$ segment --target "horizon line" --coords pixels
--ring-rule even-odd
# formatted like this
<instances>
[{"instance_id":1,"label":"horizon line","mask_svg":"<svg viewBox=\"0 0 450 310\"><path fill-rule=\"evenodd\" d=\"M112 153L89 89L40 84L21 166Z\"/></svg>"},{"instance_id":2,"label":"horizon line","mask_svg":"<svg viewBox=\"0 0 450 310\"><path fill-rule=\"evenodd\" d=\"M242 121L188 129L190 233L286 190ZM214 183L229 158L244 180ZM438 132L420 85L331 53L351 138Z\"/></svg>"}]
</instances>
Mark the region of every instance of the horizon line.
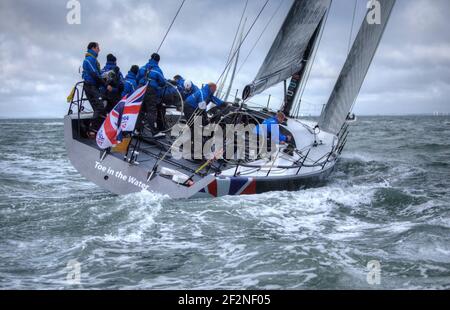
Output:
<instances>
[{"instance_id":1,"label":"horizon line","mask_svg":"<svg viewBox=\"0 0 450 310\"><path fill-rule=\"evenodd\" d=\"M432 113L419 113L397 114L359 114L361 115L356 114L357 117L393 117L416 116L450 116L450 112L434 112ZM10 117L0 116L0 120L31 120L46 119L59 120L63 120L65 116L61 117L48 116L32 117ZM321 115L305 115L299 118L318 117Z\"/></svg>"}]
</instances>

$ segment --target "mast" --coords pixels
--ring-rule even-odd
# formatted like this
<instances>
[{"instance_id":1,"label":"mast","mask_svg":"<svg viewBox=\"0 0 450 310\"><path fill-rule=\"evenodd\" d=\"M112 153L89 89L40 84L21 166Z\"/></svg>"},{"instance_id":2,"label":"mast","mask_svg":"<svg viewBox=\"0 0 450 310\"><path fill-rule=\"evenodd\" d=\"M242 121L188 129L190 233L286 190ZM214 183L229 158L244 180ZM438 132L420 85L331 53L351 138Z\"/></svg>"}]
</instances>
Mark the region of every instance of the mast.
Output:
<instances>
[{"instance_id":1,"label":"mast","mask_svg":"<svg viewBox=\"0 0 450 310\"><path fill-rule=\"evenodd\" d=\"M223 101L227 102L234 80L236 72L238 61L239 61L240 49L241 44L238 44L236 53L234 66L233 69L232 74L228 88L224 98ZM243 41L243 35L247 19L245 19L245 20L242 27L239 39L239 43L242 43Z\"/></svg>"},{"instance_id":2,"label":"mast","mask_svg":"<svg viewBox=\"0 0 450 310\"><path fill-rule=\"evenodd\" d=\"M235 49L235 43L237 49L240 44L242 44L242 40L238 43L236 40L238 36L245 13L247 9L248 4L248 0L247 0L244 7L235 35L227 60L227 64L231 62L230 58L233 57L234 59ZM231 69L231 65L227 65L226 70L226 73L224 77L219 78L218 83L217 81L218 87L217 93L220 98L223 99L223 96L222 91L225 85L229 73Z\"/></svg>"},{"instance_id":3,"label":"mast","mask_svg":"<svg viewBox=\"0 0 450 310\"><path fill-rule=\"evenodd\" d=\"M304 78L305 73L316 45L318 42L319 34L321 31L324 22L325 16L323 16L312 37L309 42L307 47L303 55L302 66L299 72L298 72L292 76L286 95L284 102L284 104L281 109L285 115L290 117L295 99L299 92L301 87L300 87Z\"/></svg>"}]
</instances>

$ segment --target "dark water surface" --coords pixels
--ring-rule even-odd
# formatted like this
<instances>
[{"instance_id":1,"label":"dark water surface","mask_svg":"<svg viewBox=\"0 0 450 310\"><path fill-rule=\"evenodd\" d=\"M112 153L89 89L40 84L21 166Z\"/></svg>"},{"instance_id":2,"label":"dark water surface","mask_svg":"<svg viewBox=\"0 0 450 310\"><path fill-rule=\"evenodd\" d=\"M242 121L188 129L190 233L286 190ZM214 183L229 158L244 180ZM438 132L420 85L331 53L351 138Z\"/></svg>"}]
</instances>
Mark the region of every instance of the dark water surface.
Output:
<instances>
[{"instance_id":1,"label":"dark water surface","mask_svg":"<svg viewBox=\"0 0 450 310\"><path fill-rule=\"evenodd\" d=\"M221 198L213 200L175 201L149 192L120 197L109 194L84 179L71 166L65 153L62 120L0 120L0 288L27 289L115 288L148 289L372 289L450 289L450 117L372 117L360 119L352 128L347 146L332 178L326 187L293 192L277 192L251 196ZM372 285L367 282L368 262L374 260L380 263L380 285ZM72 260L79 262L81 285L66 281L67 274L75 265L66 266Z\"/></svg>"}]
</instances>

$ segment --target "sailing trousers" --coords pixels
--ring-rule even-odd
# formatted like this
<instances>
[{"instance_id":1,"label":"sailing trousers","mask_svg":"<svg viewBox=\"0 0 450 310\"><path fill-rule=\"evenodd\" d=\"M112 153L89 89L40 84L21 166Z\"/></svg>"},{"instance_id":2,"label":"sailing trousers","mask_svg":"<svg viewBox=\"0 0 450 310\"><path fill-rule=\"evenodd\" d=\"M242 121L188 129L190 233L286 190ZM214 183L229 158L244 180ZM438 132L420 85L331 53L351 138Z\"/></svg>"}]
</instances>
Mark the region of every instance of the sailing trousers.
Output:
<instances>
[{"instance_id":1,"label":"sailing trousers","mask_svg":"<svg viewBox=\"0 0 450 310\"><path fill-rule=\"evenodd\" d=\"M102 99L102 95L100 91L96 86L91 84L85 83L84 86L84 90L86 94L86 96L90 103L92 107L94 113L93 114L93 118L90 124L90 130L98 130L101 125L102 121L101 115L105 114L105 109L104 104Z\"/></svg>"},{"instance_id":2,"label":"sailing trousers","mask_svg":"<svg viewBox=\"0 0 450 310\"><path fill-rule=\"evenodd\" d=\"M143 113L146 113L146 122L152 132L153 133L157 132L158 122L158 106L160 106L162 102L162 98L157 93L155 89L149 86L147 89L144 99L143 105L144 109Z\"/></svg>"},{"instance_id":3,"label":"sailing trousers","mask_svg":"<svg viewBox=\"0 0 450 310\"><path fill-rule=\"evenodd\" d=\"M147 89L144 99L143 106L143 112L146 113L146 122L150 128L153 134L154 133L165 130L166 125L165 122L166 109L165 104L171 104L174 100L172 95L167 95L163 93L163 96L159 95L155 89L149 86Z\"/></svg>"}]
</instances>

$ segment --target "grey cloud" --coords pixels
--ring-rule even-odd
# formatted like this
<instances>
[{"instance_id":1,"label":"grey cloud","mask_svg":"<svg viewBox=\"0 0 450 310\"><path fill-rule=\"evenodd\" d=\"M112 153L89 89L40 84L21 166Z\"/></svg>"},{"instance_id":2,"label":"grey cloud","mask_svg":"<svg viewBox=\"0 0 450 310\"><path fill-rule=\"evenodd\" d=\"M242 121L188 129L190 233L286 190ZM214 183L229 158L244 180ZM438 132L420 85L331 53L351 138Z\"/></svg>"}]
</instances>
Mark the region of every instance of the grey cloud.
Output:
<instances>
[{"instance_id":1,"label":"grey cloud","mask_svg":"<svg viewBox=\"0 0 450 310\"><path fill-rule=\"evenodd\" d=\"M93 40L101 42L102 51L99 60L103 65L106 53L113 52L118 58L121 69L125 73L132 64L143 65L157 47L181 1L120 1L80 0L82 7L82 25L70 25L66 23L66 1L56 0L2 0L0 10L0 117L61 117L66 111L65 99L72 85L80 78L78 71L82 61L86 44ZM446 15L450 10L450 3L446 0L436 0L432 2L421 0L398 0L385 36L368 75L355 109L357 113L395 114L405 112L423 113L437 111L450 112L447 96L450 83L450 41L449 22ZM161 64L168 77L181 73L198 83L216 80L223 69L243 7L244 1L191 0L187 1L161 51L163 58ZM326 102L346 57L354 1L336 0L333 4L323 37L304 96L304 101L319 108ZM256 74L293 0L284 0L283 6L237 78L234 88L242 89ZM280 0L271 0L242 49L241 55L246 55L268 20L275 10ZM274 106L281 101L282 93L281 86L275 86L253 101L265 105L268 92L273 95ZM264 0L249 0L247 27L252 22ZM364 16L366 0L359 0L353 38Z\"/></svg>"}]
</instances>

